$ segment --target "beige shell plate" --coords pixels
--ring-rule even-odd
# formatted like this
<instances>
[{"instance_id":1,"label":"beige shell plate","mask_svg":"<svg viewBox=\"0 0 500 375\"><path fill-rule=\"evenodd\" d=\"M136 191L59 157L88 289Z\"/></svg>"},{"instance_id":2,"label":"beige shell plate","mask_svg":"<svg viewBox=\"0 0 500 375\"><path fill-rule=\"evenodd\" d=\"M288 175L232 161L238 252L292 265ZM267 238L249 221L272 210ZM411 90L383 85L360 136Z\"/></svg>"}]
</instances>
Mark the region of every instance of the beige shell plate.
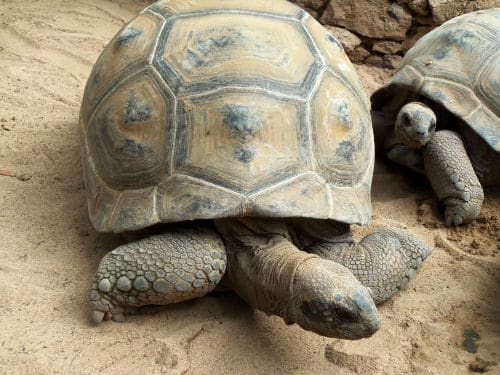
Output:
<instances>
[{"instance_id":1,"label":"beige shell plate","mask_svg":"<svg viewBox=\"0 0 500 375\"><path fill-rule=\"evenodd\" d=\"M349 223L368 223L370 215L370 190L374 159L373 137L367 100L359 79L337 40L301 9L285 1L265 1L207 0L190 1L173 0L159 2L148 8L124 27L105 49L96 63L86 87L81 113L82 150L91 221L98 230L117 232L142 228L161 222L241 216L300 217L329 218Z\"/></svg>"},{"instance_id":2,"label":"beige shell plate","mask_svg":"<svg viewBox=\"0 0 500 375\"><path fill-rule=\"evenodd\" d=\"M389 83L372 96L372 105L374 109L381 109L389 111L396 111L405 103L410 92L421 94L441 104L452 113L461 118L495 150L500 153L500 7L468 14L452 19L423 37L407 53L400 68Z\"/></svg>"}]
</instances>

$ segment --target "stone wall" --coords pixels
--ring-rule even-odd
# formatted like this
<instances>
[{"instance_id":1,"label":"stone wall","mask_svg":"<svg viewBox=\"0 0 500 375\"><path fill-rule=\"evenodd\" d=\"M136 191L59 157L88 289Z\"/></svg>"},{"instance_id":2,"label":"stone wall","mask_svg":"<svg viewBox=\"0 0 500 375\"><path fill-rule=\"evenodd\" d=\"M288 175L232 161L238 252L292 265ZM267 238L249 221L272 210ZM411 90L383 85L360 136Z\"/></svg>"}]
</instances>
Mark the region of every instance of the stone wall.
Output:
<instances>
[{"instance_id":1,"label":"stone wall","mask_svg":"<svg viewBox=\"0 0 500 375\"><path fill-rule=\"evenodd\" d=\"M399 64L405 52L422 36L433 28L456 16L477 10L500 6L500 0L351 0L290 0L305 9L329 29L342 43L351 61L395 69Z\"/></svg>"}]
</instances>

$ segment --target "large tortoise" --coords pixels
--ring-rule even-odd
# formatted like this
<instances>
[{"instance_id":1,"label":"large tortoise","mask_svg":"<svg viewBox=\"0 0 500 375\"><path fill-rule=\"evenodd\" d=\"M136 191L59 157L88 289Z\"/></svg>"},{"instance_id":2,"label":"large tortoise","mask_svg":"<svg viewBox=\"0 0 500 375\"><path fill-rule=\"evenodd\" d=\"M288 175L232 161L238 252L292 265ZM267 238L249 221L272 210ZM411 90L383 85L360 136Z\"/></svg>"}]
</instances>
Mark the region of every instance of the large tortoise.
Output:
<instances>
[{"instance_id":1,"label":"large tortoise","mask_svg":"<svg viewBox=\"0 0 500 375\"><path fill-rule=\"evenodd\" d=\"M425 174L428 178L439 200L445 204L445 224L452 226L469 223L478 215L484 198L483 186L500 186L500 7L464 15L448 21L422 38L407 52L401 65L389 83L372 95L372 110L393 114L395 125L394 132L387 137L385 144L388 157L394 161ZM374 124L377 133L384 134L383 124Z\"/></svg>"},{"instance_id":2,"label":"large tortoise","mask_svg":"<svg viewBox=\"0 0 500 375\"><path fill-rule=\"evenodd\" d=\"M136 17L118 33L96 62L85 91L80 118L83 161L90 219L98 231L120 232L140 230L161 223L195 221L156 228L160 233L118 247L102 259L90 292L95 322L110 318L121 321L127 309L149 304L168 304L203 296L214 288L225 274L227 283L252 306L323 335L353 339L370 336L379 328L380 320L374 303L387 299L408 281L431 250L416 238L400 229L387 229L369 235L358 245L353 241L348 224L366 224L370 217L370 189L374 159L373 136L368 102L359 79L337 40L301 9L285 1L250 0L174 0L157 2Z\"/></svg>"}]
</instances>

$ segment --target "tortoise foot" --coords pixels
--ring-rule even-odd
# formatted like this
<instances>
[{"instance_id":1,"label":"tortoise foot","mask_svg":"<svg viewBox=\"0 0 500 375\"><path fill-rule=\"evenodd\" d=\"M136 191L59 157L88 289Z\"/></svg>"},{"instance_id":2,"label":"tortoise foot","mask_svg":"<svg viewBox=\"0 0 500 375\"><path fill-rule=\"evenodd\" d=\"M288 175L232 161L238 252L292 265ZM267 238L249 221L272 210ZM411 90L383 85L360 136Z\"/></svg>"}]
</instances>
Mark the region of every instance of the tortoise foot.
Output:
<instances>
[{"instance_id":1,"label":"tortoise foot","mask_svg":"<svg viewBox=\"0 0 500 375\"><path fill-rule=\"evenodd\" d=\"M180 228L176 231L149 237L120 246L105 256L99 266L91 289L92 319L97 323L109 319L120 322L124 320L124 315L139 306L155 304L160 305L175 303L203 296L214 289L224 274L226 267L226 253L221 239L215 232L206 228Z\"/></svg>"}]
</instances>

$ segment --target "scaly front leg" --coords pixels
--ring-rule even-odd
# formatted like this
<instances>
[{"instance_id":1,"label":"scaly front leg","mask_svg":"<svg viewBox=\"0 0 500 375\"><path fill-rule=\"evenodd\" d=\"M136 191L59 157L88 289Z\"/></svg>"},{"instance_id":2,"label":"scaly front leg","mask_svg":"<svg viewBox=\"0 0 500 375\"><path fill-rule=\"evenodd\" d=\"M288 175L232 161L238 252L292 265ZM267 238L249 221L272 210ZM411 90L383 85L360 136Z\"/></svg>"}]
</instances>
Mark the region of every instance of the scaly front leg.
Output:
<instances>
[{"instance_id":1,"label":"scaly front leg","mask_svg":"<svg viewBox=\"0 0 500 375\"><path fill-rule=\"evenodd\" d=\"M483 190L474 170L463 143L460 137L457 133L447 130L443 130L435 133L429 142L423 149L424 162L426 174L439 200L445 204L445 221L448 226L456 226L470 222L479 214L484 198Z\"/></svg>"},{"instance_id":2,"label":"scaly front leg","mask_svg":"<svg viewBox=\"0 0 500 375\"><path fill-rule=\"evenodd\" d=\"M409 232L396 228L388 228L374 232L366 236L357 244L353 239L348 225L329 220L301 219L291 219L291 225L295 234L295 240L302 249L326 259L336 262L348 268L365 287L369 287L373 294L373 300L378 304L388 299L399 290L404 288L410 279L414 276L417 269L433 250Z\"/></svg>"},{"instance_id":3,"label":"scaly front leg","mask_svg":"<svg viewBox=\"0 0 500 375\"><path fill-rule=\"evenodd\" d=\"M91 288L92 319L98 323L105 319L111 319L122 322L128 309L150 304L161 305L175 303L203 296L215 288L225 272L226 266L226 255L224 246L219 235L211 229L202 227L192 227L190 228L180 228L173 232L167 232L122 245L107 254L100 263Z\"/></svg>"}]
</instances>

